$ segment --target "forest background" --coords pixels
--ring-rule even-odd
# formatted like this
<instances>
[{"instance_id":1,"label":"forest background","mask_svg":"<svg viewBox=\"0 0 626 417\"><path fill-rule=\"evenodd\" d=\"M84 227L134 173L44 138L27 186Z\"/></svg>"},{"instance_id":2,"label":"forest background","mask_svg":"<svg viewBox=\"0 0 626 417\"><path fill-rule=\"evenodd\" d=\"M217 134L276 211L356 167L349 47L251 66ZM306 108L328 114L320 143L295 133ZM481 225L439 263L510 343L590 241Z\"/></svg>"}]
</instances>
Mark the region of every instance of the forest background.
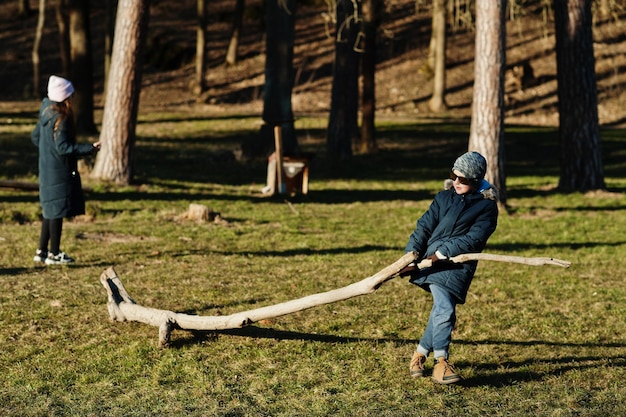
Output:
<instances>
[{"instance_id":1,"label":"forest background","mask_svg":"<svg viewBox=\"0 0 626 417\"><path fill-rule=\"evenodd\" d=\"M234 1L212 1L207 10L207 90L199 100L190 92L193 88L196 20L195 1L173 3L153 0L150 9L150 19L140 103L143 112L164 107L206 116L228 113L262 114L264 44L262 1L247 1L241 35L237 66L224 65L234 10ZM432 92L431 72L424 69L430 37L430 2L424 1L385 1L385 13L380 26L377 73L377 117L468 119L471 113L474 43L470 10L455 10L454 23L448 27L446 100L451 111L436 116L428 111L427 102ZM509 7L507 30L506 123L556 126L558 122L554 28L549 3L537 1L511 1ZM328 18L329 8L324 2L305 2L297 7L294 59L295 78L293 96L293 108L296 115L327 114L329 110L334 41L330 35L334 28ZM626 121L624 106L626 41L624 37L624 5L609 0L610 12L602 14L594 8L594 45L599 96L599 119L602 126L623 126ZM17 18L17 0L0 2L3 13L2 28L2 75L11 81L3 86L3 107L16 109L36 106L44 91L32 96L32 67L31 54L37 18L35 10L29 18ZM104 70L104 5L96 2L92 7L91 26L96 109L101 108ZM48 8L41 53L41 85L43 90L49 73L59 73L61 69L56 24L52 8Z\"/></svg>"},{"instance_id":2,"label":"forest background","mask_svg":"<svg viewBox=\"0 0 626 417\"><path fill-rule=\"evenodd\" d=\"M293 105L302 146L314 153L310 194L293 198L263 199L257 194L265 179L266 161L237 161L240 141L256 137L262 120L263 44L258 2L249 2L238 65L223 66L233 2L210 2L207 91L200 101L192 94L195 2L154 1L151 8L149 44L140 100L136 185L118 188L89 182L87 215L66 223L63 248L78 259L77 265L63 268L38 267L31 262L40 220L36 191L0 189L0 340L1 344L0 409L5 416L81 415L355 416L514 415L587 416L626 414L624 316L624 225L626 221L624 135L625 15L618 1L616 12L594 22L594 40L607 191L582 194L556 192L558 158L556 85L553 26L545 2L529 2L533 8L515 10L508 23L506 137L511 212L503 215L486 251L521 256L552 256L574 262L570 269L481 262L468 302L460 308L452 357L466 381L451 388L408 378L408 361L429 311L429 296L397 278L370 295L224 332L175 332L170 349L158 349L156 328L138 323L111 323L106 310L106 294L98 280L103 269L114 265L132 296L142 305L199 315L222 315L273 304L350 284L397 260L415 223L448 173L450 161L466 149L472 94L473 32L468 26L449 32L448 113L431 114L426 107L430 92L429 74L422 71L430 35L427 2L387 2L388 19L384 20L377 78L379 152L333 165L324 156L324 134L330 102L332 40L326 35L325 8L309 4L298 7ZM0 102L2 178L36 182L36 151L29 140L41 97L30 95L30 53L36 17L14 19L17 2L3 0L1 24L3 96ZM94 4L92 22L96 80L96 122L102 119L102 8ZM54 23L46 28L42 74L59 71ZM222 214L213 222L194 222L184 216L190 203L202 203ZM520 84L519 67L529 61L534 75Z\"/></svg>"}]
</instances>

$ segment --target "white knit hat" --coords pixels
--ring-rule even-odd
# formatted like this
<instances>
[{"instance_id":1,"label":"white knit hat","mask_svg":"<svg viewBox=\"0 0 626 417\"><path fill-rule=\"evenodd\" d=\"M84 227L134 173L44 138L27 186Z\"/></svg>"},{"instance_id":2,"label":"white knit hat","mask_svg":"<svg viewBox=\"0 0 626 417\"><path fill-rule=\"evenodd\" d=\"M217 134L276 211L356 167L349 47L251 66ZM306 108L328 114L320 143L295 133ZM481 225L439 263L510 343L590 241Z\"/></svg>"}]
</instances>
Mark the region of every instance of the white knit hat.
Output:
<instances>
[{"instance_id":1,"label":"white knit hat","mask_svg":"<svg viewBox=\"0 0 626 417\"><path fill-rule=\"evenodd\" d=\"M72 95L74 93L74 89L72 83L64 78L53 75L51 75L49 79L48 86L48 98L52 101L58 102L62 102Z\"/></svg>"}]
</instances>

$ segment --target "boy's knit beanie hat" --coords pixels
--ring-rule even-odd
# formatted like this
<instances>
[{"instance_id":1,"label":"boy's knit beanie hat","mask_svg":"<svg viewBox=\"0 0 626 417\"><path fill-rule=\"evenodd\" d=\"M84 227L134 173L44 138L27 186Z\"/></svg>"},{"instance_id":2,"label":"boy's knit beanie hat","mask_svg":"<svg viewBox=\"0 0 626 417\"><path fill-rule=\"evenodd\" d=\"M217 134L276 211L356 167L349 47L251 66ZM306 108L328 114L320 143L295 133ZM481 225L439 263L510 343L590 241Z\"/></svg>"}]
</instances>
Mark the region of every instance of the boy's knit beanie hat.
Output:
<instances>
[{"instance_id":1,"label":"boy's knit beanie hat","mask_svg":"<svg viewBox=\"0 0 626 417\"><path fill-rule=\"evenodd\" d=\"M58 76L51 75L49 79L48 86L48 97L51 101L58 102L62 102L72 95L74 93L74 89L72 84L70 81Z\"/></svg>"},{"instance_id":2,"label":"boy's knit beanie hat","mask_svg":"<svg viewBox=\"0 0 626 417\"><path fill-rule=\"evenodd\" d=\"M487 163L485 158L479 153L474 151L472 152L468 152L458 157L453 166L453 170L456 170L463 174L465 178L479 181L483 179L486 173Z\"/></svg>"}]
</instances>

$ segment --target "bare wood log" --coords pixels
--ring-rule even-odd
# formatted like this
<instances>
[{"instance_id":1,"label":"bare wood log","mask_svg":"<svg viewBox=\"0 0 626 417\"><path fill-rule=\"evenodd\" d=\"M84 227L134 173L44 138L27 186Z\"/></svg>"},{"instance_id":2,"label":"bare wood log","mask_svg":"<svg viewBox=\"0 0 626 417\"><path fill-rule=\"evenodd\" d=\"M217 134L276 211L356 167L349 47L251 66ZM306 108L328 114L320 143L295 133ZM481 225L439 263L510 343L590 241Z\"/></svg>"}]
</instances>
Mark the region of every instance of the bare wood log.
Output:
<instances>
[{"instance_id":1,"label":"bare wood log","mask_svg":"<svg viewBox=\"0 0 626 417\"><path fill-rule=\"evenodd\" d=\"M200 316L177 313L170 311L144 307L135 303L129 295L113 268L107 268L99 279L107 291L108 297L107 307L111 319L115 321L136 321L159 327L159 344L163 347L167 346L170 340L171 333L174 329L207 331L240 328L262 320L281 316L301 311L307 309L375 292L382 284L398 275L399 271L417 259L417 253L410 252L377 273L356 283L337 289L270 306L238 313L227 316Z\"/></svg>"},{"instance_id":2,"label":"bare wood log","mask_svg":"<svg viewBox=\"0 0 626 417\"><path fill-rule=\"evenodd\" d=\"M473 260L483 260L525 264L531 266L554 265L569 268L572 262L549 257L527 257L504 255L485 253L470 253L468 254L463 254L450 258L449 260L455 263L461 263Z\"/></svg>"}]
</instances>

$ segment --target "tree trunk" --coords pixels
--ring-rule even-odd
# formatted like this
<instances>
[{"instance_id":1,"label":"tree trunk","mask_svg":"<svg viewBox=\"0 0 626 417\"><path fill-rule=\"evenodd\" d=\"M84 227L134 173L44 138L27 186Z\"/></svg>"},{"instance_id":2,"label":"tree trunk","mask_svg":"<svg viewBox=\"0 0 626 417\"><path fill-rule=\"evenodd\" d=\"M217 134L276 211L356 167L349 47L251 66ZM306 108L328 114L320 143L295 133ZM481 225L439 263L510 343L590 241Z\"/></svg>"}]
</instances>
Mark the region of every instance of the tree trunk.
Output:
<instances>
[{"instance_id":1,"label":"tree trunk","mask_svg":"<svg viewBox=\"0 0 626 417\"><path fill-rule=\"evenodd\" d=\"M108 79L110 70L113 41L115 26L114 28L117 0L105 0L105 18L104 49L104 96L106 96L106 87L108 83Z\"/></svg>"},{"instance_id":2,"label":"tree trunk","mask_svg":"<svg viewBox=\"0 0 626 417\"><path fill-rule=\"evenodd\" d=\"M97 134L97 129L94 120L94 108L93 71L90 24L89 15L89 1L83 0L70 0L69 5L70 40L71 50L71 79L76 91L73 100L73 107L77 134Z\"/></svg>"},{"instance_id":3,"label":"tree trunk","mask_svg":"<svg viewBox=\"0 0 626 417\"><path fill-rule=\"evenodd\" d=\"M354 8L355 3L349 0L338 0L336 7L336 21L337 29L335 45L335 58L331 94L331 105L328 130L327 147L329 158L343 159L352 156L352 140L358 136L358 95L359 55L355 49L355 45L358 33L358 28L354 16L359 13Z\"/></svg>"},{"instance_id":4,"label":"tree trunk","mask_svg":"<svg viewBox=\"0 0 626 417\"><path fill-rule=\"evenodd\" d=\"M206 60L205 56L206 48L206 0L197 0L197 7L196 50L196 58L194 92L197 95L201 95L205 88L205 77Z\"/></svg>"},{"instance_id":5,"label":"tree trunk","mask_svg":"<svg viewBox=\"0 0 626 417\"><path fill-rule=\"evenodd\" d=\"M561 0L554 2L557 68L559 111L560 172L559 189L567 191L583 191L605 189L598 118L597 99L597 88L595 74L595 63L592 34L592 19L591 8L592 0Z\"/></svg>"},{"instance_id":6,"label":"tree trunk","mask_svg":"<svg viewBox=\"0 0 626 417\"><path fill-rule=\"evenodd\" d=\"M236 64L238 56L238 49L245 7L245 0L236 0L236 4L234 14L234 16L231 33L229 39L229 43L225 60L225 63L230 66L232 66Z\"/></svg>"},{"instance_id":7,"label":"tree trunk","mask_svg":"<svg viewBox=\"0 0 626 417\"><path fill-rule=\"evenodd\" d=\"M107 94L103 116L102 129L100 136L102 147L97 156L92 175L95 178L122 184L130 184L133 178L133 155L135 140L135 132L139 101L142 70L142 51L148 24L149 12L149 0L120 0L118 6L111 67L107 89Z\"/></svg>"},{"instance_id":8,"label":"tree trunk","mask_svg":"<svg viewBox=\"0 0 626 417\"><path fill-rule=\"evenodd\" d=\"M62 69L62 74L64 77L71 78L71 54L69 21L68 8L68 0L56 0L55 7L55 13L59 34L59 51Z\"/></svg>"},{"instance_id":9,"label":"tree trunk","mask_svg":"<svg viewBox=\"0 0 626 417\"><path fill-rule=\"evenodd\" d=\"M288 0L280 1L272 0L266 2L265 22L266 26L266 55L263 119L270 128L261 130L266 136L260 139L265 142L274 144L273 135L275 125L281 127L285 155L292 155L296 153L297 147L292 106L293 70L293 58L295 27L296 0Z\"/></svg>"},{"instance_id":10,"label":"tree trunk","mask_svg":"<svg viewBox=\"0 0 626 417\"><path fill-rule=\"evenodd\" d=\"M29 17L30 16L32 12L30 8L29 0L18 0L18 17L23 18Z\"/></svg>"},{"instance_id":11,"label":"tree trunk","mask_svg":"<svg viewBox=\"0 0 626 417\"><path fill-rule=\"evenodd\" d=\"M41 93L40 88L40 47L45 21L45 12L46 4L45 0L39 0L39 7L38 18L32 52L33 72L33 94L38 97Z\"/></svg>"},{"instance_id":12,"label":"tree trunk","mask_svg":"<svg viewBox=\"0 0 626 417\"><path fill-rule=\"evenodd\" d=\"M447 105L445 101L446 65L446 0L433 0L433 8L432 31L431 46L434 48L432 62L435 65L431 68L434 72L433 83L433 93L428 104L430 111L437 113L447 110Z\"/></svg>"},{"instance_id":13,"label":"tree trunk","mask_svg":"<svg viewBox=\"0 0 626 417\"><path fill-rule=\"evenodd\" d=\"M362 93L361 112L362 116L361 133L359 148L359 153L368 153L375 152L377 149L375 134L375 119L376 101L375 84L376 62L376 44L378 25L379 27L382 0L364 0L362 4L363 12L363 46L362 69Z\"/></svg>"},{"instance_id":14,"label":"tree trunk","mask_svg":"<svg viewBox=\"0 0 626 417\"><path fill-rule=\"evenodd\" d=\"M476 0L476 20L475 73L471 126L470 130L469 151L479 151L487 160L487 172L486 179L494 185L498 190L499 203L502 208L506 207L506 194L503 139L504 133L504 78L506 62L505 16L506 0Z\"/></svg>"}]
</instances>

